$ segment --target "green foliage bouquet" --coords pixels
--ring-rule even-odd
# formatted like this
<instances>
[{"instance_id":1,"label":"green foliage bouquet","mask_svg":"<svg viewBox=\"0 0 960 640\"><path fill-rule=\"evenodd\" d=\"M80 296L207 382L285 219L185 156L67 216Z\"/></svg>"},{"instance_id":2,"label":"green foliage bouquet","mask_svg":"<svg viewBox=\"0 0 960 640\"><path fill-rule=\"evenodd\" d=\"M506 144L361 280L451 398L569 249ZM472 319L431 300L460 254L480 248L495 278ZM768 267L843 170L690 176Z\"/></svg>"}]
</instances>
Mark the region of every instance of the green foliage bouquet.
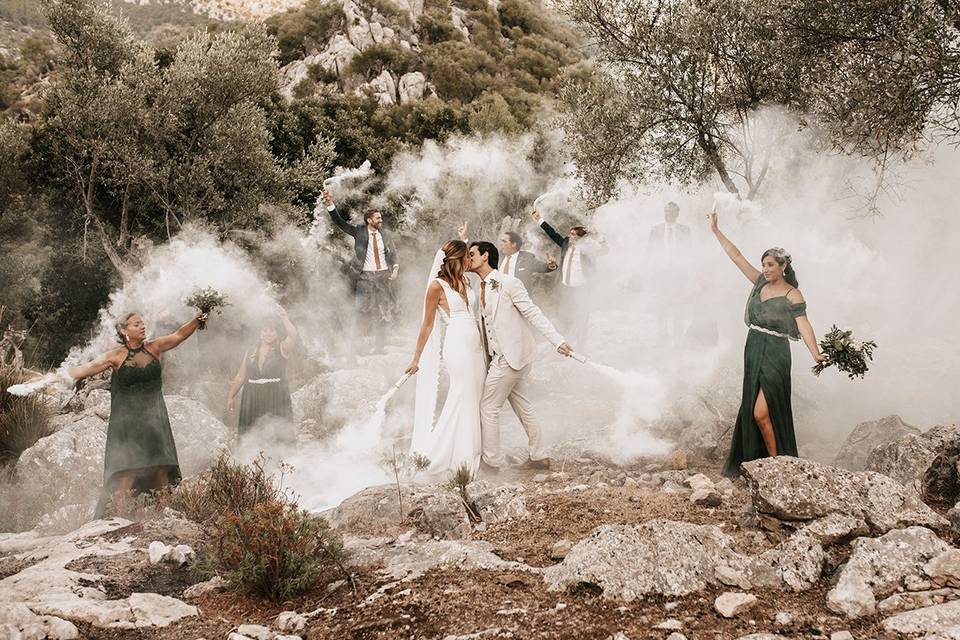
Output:
<instances>
[{"instance_id":1,"label":"green foliage bouquet","mask_svg":"<svg viewBox=\"0 0 960 640\"><path fill-rule=\"evenodd\" d=\"M863 377L868 370L867 361L872 361L872 354L877 345L875 341L863 341L855 340L852 336L852 331L842 331L835 324L819 343L822 352L827 358L826 362L819 363L813 367L814 374L818 375L827 367L835 365L839 371L847 373L849 378Z\"/></svg>"},{"instance_id":2,"label":"green foliage bouquet","mask_svg":"<svg viewBox=\"0 0 960 640\"><path fill-rule=\"evenodd\" d=\"M208 314L215 310L219 315L222 314L221 308L225 306L230 306L226 296L211 287L205 287L207 288L195 290L184 302L187 306L196 307L201 313ZM205 322L201 321L198 327L200 331L205 329Z\"/></svg>"}]
</instances>

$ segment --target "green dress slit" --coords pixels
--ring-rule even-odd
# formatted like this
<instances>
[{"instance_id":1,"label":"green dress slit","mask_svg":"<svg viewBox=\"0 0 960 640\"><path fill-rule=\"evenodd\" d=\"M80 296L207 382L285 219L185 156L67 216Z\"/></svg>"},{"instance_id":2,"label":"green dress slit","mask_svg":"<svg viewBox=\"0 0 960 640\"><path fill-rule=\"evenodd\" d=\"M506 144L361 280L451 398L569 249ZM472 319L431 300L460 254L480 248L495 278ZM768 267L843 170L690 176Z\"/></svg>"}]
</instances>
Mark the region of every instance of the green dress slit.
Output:
<instances>
[{"instance_id":1,"label":"green dress slit","mask_svg":"<svg viewBox=\"0 0 960 640\"><path fill-rule=\"evenodd\" d=\"M767 282L760 275L748 299L745 315L745 323L780 335L775 335L753 328L749 329L744 352L744 373L741 404L732 439L730 452L723 470L724 475L734 477L740 475L740 463L769 456L754 417L754 410L759 391L763 390L773 425L778 455L797 456L797 449L791 403L791 356L789 340L800 340L796 318L806 315L806 303L793 303L785 296L776 296L761 302L760 291Z\"/></svg>"},{"instance_id":2,"label":"green dress slit","mask_svg":"<svg viewBox=\"0 0 960 640\"><path fill-rule=\"evenodd\" d=\"M165 473L168 484L177 484L181 475L175 444L162 391L162 367L160 361L143 347L135 350L129 350L124 363L114 371L111 380L111 410L105 451L104 484L95 512L95 517L102 517L117 482L117 474L124 472L136 472L133 490L135 494L144 492L157 472Z\"/></svg>"}]
</instances>

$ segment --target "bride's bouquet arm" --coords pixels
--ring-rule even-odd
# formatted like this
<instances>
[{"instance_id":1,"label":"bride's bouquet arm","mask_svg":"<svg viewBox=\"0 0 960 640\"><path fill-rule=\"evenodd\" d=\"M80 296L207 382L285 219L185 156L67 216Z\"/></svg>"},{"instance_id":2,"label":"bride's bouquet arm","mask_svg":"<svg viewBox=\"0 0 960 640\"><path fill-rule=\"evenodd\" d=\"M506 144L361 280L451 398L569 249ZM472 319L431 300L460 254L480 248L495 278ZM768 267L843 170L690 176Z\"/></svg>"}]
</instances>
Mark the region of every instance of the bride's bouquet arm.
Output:
<instances>
[{"instance_id":1,"label":"bride's bouquet arm","mask_svg":"<svg viewBox=\"0 0 960 640\"><path fill-rule=\"evenodd\" d=\"M404 371L405 374L415 374L419 368L419 362L425 346L433 330L437 311L442 293L442 288L438 282L434 281L428 287L425 299L423 319L419 331L415 352L410 364Z\"/></svg>"}]
</instances>

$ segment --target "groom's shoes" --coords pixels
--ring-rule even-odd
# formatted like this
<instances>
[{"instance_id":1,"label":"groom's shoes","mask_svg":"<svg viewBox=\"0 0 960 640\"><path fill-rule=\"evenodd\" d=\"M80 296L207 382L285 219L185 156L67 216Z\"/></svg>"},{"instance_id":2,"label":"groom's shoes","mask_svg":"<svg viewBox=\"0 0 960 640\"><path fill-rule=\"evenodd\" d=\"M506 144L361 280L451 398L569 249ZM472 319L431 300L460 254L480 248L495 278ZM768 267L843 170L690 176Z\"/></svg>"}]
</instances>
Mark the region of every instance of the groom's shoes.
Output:
<instances>
[{"instance_id":1,"label":"groom's shoes","mask_svg":"<svg viewBox=\"0 0 960 640\"><path fill-rule=\"evenodd\" d=\"M526 462L519 466L520 469L529 470L549 470L551 467L549 458L537 459L539 460L529 459Z\"/></svg>"},{"instance_id":2,"label":"groom's shoes","mask_svg":"<svg viewBox=\"0 0 960 640\"><path fill-rule=\"evenodd\" d=\"M492 466L481 460L479 465L478 474L483 477L494 477L500 475L501 471L499 467Z\"/></svg>"}]
</instances>

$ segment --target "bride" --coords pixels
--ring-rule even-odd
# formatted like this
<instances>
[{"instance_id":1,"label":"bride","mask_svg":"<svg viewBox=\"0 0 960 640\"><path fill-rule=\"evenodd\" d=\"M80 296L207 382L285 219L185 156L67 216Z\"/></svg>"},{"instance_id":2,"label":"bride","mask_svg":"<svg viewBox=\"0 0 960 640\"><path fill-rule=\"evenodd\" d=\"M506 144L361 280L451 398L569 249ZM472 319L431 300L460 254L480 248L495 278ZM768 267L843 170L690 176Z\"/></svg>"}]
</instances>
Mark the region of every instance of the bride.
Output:
<instances>
[{"instance_id":1,"label":"bride","mask_svg":"<svg viewBox=\"0 0 960 640\"><path fill-rule=\"evenodd\" d=\"M472 474L477 472L481 452L480 401L486 373L486 369L476 311L476 295L465 278L468 256L467 243L451 239L437 253L430 271L422 320L414 356L405 373L418 373L414 425L410 452L426 456L431 462L426 471L427 475L448 474L465 463ZM449 390L439 416L434 423L441 364L449 376Z\"/></svg>"}]
</instances>

